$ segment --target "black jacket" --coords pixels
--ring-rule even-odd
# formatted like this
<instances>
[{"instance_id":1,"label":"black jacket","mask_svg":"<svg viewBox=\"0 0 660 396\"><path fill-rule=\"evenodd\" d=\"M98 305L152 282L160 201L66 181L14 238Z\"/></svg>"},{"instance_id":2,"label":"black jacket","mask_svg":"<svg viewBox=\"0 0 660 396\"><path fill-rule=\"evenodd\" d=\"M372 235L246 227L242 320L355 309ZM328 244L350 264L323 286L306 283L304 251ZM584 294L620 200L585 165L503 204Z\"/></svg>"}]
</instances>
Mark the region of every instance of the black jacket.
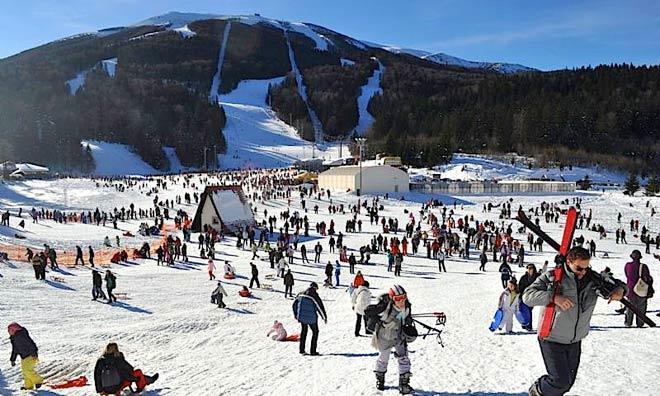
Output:
<instances>
[{"instance_id":1,"label":"black jacket","mask_svg":"<svg viewBox=\"0 0 660 396\"><path fill-rule=\"evenodd\" d=\"M253 264L251 264L251 273L253 277L255 277L259 274L257 266Z\"/></svg>"},{"instance_id":2,"label":"black jacket","mask_svg":"<svg viewBox=\"0 0 660 396\"><path fill-rule=\"evenodd\" d=\"M11 363L16 361L17 355L24 359L31 356L38 357L38 349L35 343L30 337L28 332L26 329L22 328L9 338L12 346L12 350L10 359Z\"/></svg>"},{"instance_id":3,"label":"black jacket","mask_svg":"<svg viewBox=\"0 0 660 396\"><path fill-rule=\"evenodd\" d=\"M93 271L93 286L102 287L102 278L100 273L96 271Z\"/></svg>"},{"instance_id":4,"label":"black jacket","mask_svg":"<svg viewBox=\"0 0 660 396\"><path fill-rule=\"evenodd\" d=\"M539 273L535 273L535 275L531 276L530 277L529 273L525 273L521 278L519 282L519 294L522 296L525 291L525 289L531 285L536 279L539 275Z\"/></svg>"},{"instance_id":5,"label":"black jacket","mask_svg":"<svg viewBox=\"0 0 660 396\"><path fill-rule=\"evenodd\" d=\"M114 387L109 387L103 388L101 378L103 368L107 365L114 366L119 374L120 382L126 381L133 382L138 379L133 376L134 369L124 358L123 354L121 352L119 358L112 355L104 355L98 359L94 371L94 380L97 393L109 393L113 394L118 392L120 390L118 385Z\"/></svg>"},{"instance_id":6,"label":"black jacket","mask_svg":"<svg viewBox=\"0 0 660 396\"><path fill-rule=\"evenodd\" d=\"M329 277L330 276L332 275L333 271L333 266L329 263L328 263L325 268L325 275Z\"/></svg>"},{"instance_id":7,"label":"black jacket","mask_svg":"<svg viewBox=\"0 0 660 396\"><path fill-rule=\"evenodd\" d=\"M293 286L294 284L294 278L292 274L293 273L287 272L284 276L284 285L289 286Z\"/></svg>"}]
</instances>

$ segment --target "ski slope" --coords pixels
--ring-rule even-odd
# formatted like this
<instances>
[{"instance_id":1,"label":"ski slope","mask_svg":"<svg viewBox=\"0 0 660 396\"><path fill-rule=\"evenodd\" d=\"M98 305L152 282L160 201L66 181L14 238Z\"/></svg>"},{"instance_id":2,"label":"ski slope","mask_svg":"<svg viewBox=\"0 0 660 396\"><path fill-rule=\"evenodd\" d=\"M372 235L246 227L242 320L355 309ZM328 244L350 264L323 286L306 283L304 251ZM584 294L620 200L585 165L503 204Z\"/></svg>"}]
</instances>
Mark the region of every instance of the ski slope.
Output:
<instances>
[{"instance_id":1,"label":"ski slope","mask_svg":"<svg viewBox=\"0 0 660 396\"><path fill-rule=\"evenodd\" d=\"M380 81L385 69L382 63L377 58L371 58L378 63L378 68L374 72L365 85L361 89L361 93L357 100L359 115L359 120L356 129L356 134L362 136L366 133L375 120L368 110L368 106L369 102L374 95L381 94L382 90L380 86Z\"/></svg>"},{"instance_id":2,"label":"ski slope","mask_svg":"<svg viewBox=\"0 0 660 396\"><path fill-rule=\"evenodd\" d=\"M219 96L219 101L225 112L227 121L223 131L227 144L227 153L219 156L219 164L222 169L267 168L289 166L298 159L312 157L313 151L318 158L337 158L339 146L330 145L320 148L300 138L295 128L281 121L265 102L269 84L280 84L285 77L264 80L247 80L241 81L235 90L227 94Z\"/></svg>"},{"instance_id":3,"label":"ski slope","mask_svg":"<svg viewBox=\"0 0 660 396\"><path fill-rule=\"evenodd\" d=\"M127 175L143 175L158 174L163 172L157 170L147 163L127 145L96 141L82 141L83 148L88 145L91 149L91 154L95 163L95 169L94 174L100 176Z\"/></svg>"},{"instance_id":4,"label":"ski slope","mask_svg":"<svg viewBox=\"0 0 660 396\"><path fill-rule=\"evenodd\" d=\"M251 252L238 250L232 237L220 243L218 268L226 258L237 270L237 279L223 283L229 295L225 300L230 309L222 310L208 302L216 283L208 280L205 260L199 258L195 243L189 244L190 262L159 268L153 260L138 260L108 267L117 274L118 292L127 296L114 305L90 301L91 273L82 267L47 273L47 282L35 282L30 265L15 261L0 264L0 310L6 324L14 320L26 326L39 347L40 370L51 383L84 375L92 382L86 387L36 393L52 395L93 395L93 367L107 342L117 342L129 361L149 374L160 372L160 379L144 395L210 395L236 393L255 395L396 395L396 360L392 357L386 379L387 391L375 392L372 369L377 355L368 338L352 336L355 318L346 288L353 277L342 267L341 287L319 290L328 314L328 324L320 323L319 357L299 356L296 343L275 342L265 336L274 320L282 321L288 333L300 332L291 312L292 300L284 298L281 278L266 281L265 276L274 273L266 262L256 259L262 284L272 284L273 290L253 289L254 299L241 299L236 292L249 281ZM394 282L406 287L414 312L444 311L447 316L443 349L432 339L419 339L409 346L413 377L411 383L421 395L485 395L524 396L530 383L545 372L535 335L522 331L517 323L511 336L487 331L501 291L497 265L489 261L486 273L479 273L476 254L468 260L451 257L446 260L447 273L438 274L436 263L421 256L405 258L400 279L385 270L386 257L381 254L371 256L375 266L357 265L371 284L374 296L386 291ZM583 396L618 395L650 396L660 394L660 385L655 381L660 363L653 352L659 335L656 329L623 328L623 317L612 313L617 306L600 301L593 316L591 334L582 342L583 355L576 383L570 394ZM90 179L65 179L53 181L22 181L0 185L0 206L33 202L57 204L57 191L69 182L71 207L101 207L105 210L129 202L149 205L150 198L135 188L119 194L114 188L100 188ZM652 222L643 197L630 198L618 193L582 194L584 209L593 209L595 223L603 223L609 232L617 226L615 213L621 210L626 221L634 216L646 224ZM632 235L627 246L616 245L612 239L599 240L594 232L577 230L588 239L596 238L599 257L591 262L596 271L608 265L619 278L631 249L642 246ZM26 230L54 240L66 237L71 245L91 240L95 226L68 224L55 229L51 220L38 227L29 223ZM321 263L338 258L327 250L327 239L314 232L316 222L334 220L340 230L351 215L327 214L328 201L307 200L307 207L320 204L320 214L307 213L311 221L310 240L303 241L309 250L319 239L324 247ZM295 278L294 294L305 289L312 280L322 284L323 265L303 264L297 257L291 268ZM396 217L403 226L411 212L417 215L420 205L411 201L382 200L384 217ZM4 362L0 367L0 395L20 395L20 370ZM487 197L468 198L475 205L455 206L456 217L470 215L499 223L498 212L480 213ZM362 213L363 232L345 235L345 243L354 250L380 230ZM257 220L261 221L264 208L271 216L288 208L286 199L257 204ZM563 196L531 197L513 196L512 206L561 201ZM158 195L163 199L184 193L180 179L168 179L172 186ZM527 260L540 266L544 260L552 260L553 252L527 252ZM333 203L357 203L357 196L333 194ZM562 231L560 225L541 223L551 236L559 238ZM7 336L0 338L0 355L9 356L9 342ZM648 304L653 318L660 307L655 299ZM290 209L302 211L297 198L293 198ZM137 224L120 221L120 228L133 229ZM198 175L192 179L200 193L203 186ZM650 256L643 256L657 277ZM13 216L9 224L14 228L18 220ZM658 208L660 201L656 197L651 203ZM499 204L509 197L493 198ZM518 279L522 269L513 267ZM208 183L219 182L212 175ZM146 180L148 189L156 184ZM443 199L451 205L451 196ZM600 258L607 251L610 258Z\"/></svg>"},{"instance_id":5,"label":"ski slope","mask_svg":"<svg viewBox=\"0 0 660 396\"><path fill-rule=\"evenodd\" d=\"M228 40L231 29L231 22L228 22L225 26L223 33L222 41L221 46L218 57L217 68L216 72L212 80L212 85L210 90L209 99L212 102L217 102L218 100L219 90L221 82L222 71L222 67L224 63L225 54Z\"/></svg>"}]
</instances>

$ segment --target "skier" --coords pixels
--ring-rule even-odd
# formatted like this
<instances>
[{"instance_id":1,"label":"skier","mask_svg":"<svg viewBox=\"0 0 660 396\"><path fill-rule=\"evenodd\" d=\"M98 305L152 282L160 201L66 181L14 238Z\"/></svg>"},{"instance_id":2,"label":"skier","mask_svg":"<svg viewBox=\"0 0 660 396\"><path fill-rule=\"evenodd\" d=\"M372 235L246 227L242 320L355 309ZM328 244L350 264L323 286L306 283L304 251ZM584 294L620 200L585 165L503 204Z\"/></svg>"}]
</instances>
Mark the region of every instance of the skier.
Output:
<instances>
[{"instance_id":1,"label":"skier","mask_svg":"<svg viewBox=\"0 0 660 396\"><path fill-rule=\"evenodd\" d=\"M322 301L317 292L318 286L314 281L307 290L298 294L293 304L293 312L294 316L301 324L301 331L299 349L300 354L306 354L305 349L307 333L310 327L312 331L312 337L310 351L310 355L314 356L319 355L317 348L317 344L319 332L318 323L318 315L327 325L327 315Z\"/></svg>"},{"instance_id":2,"label":"skier","mask_svg":"<svg viewBox=\"0 0 660 396\"><path fill-rule=\"evenodd\" d=\"M362 284L353 292L352 297L352 307L356 315L355 333L355 337L360 337L361 322L364 321L365 331L367 335L372 334L367 328L367 319L364 312L366 308L370 303L371 298L371 294L369 290L369 281L362 281Z\"/></svg>"},{"instance_id":3,"label":"skier","mask_svg":"<svg viewBox=\"0 0 660 396\"><path fill-rule=\"evenodd\" d=\"M24 385L20 390L29 390L42 387L43 379L35 370L35 366L39 363L38 358L38 349L36 345L29 335L28 331L17 323L13 322L8 327L8 332L10 336L10 340L12 347L10 362L12 367L16 365L16 357L21 356L21 370L24 381Z\"/></svg>"},{"instance_id":4,"label":"skier","mask_svg":"<svg viewBox=\"0 0 660 396\"><path fill-rule=\"evenodd\" d=\"M116 276L109 270L107 270L106 273L105 277L106 285L106 289L108 294L107 299L108 297L108 303L116 302L117 301L116 297L112 294L112 292L116 287Z\"/></svg>"},{"instance_id":5,"label":"skier","mask_svg":"<svg viewBox=\"0 0 660 396\"><path fill-rule=\"evenodd\" d=\"M225 308L226 306L224 302L223 301L223 296L228 296L227 292L224 289L220 280L217 281L217 286L212 293L211 298L211 303L217 304L219 309L220 308Z\"/></svg>"},{"instance_id":6,"label":"skier","mask_svg":"<svg viewBox=\"0 0 660 396\"><path fill-rule=\"evenodd\" d=\"M97 361L94 371L94 376L95 386L97 393L106 394L119 394L125 387L131 387L132 382L136 384L136 393L141 392L148 385L153 384L159 377L158 372L152 376L147 376L139 369L134 369L125 359L123 353L120 352L116 343L109 343L106 347L104 353Z\"/></svg>"},{"instance_id":7,"label":"skier","mask_svg":"<svg viewBox=\"0 0 660 396\"><path fill-rule=\"evenodd\" d=\"M380 296L377 304L369 306L365 311L368 316L377 318L371 345L379 351L374 371L376 376L376 386L378 390L384 391L385 377L392 348L394 348L399 368L399 390L401 394L412 394L415 390L410 386L411 368L407 345L413 339L408 332L404 331L404 327L409 328L412 324L411 305L407 298L407 293L401 285L395 285L390 288L388 293Z\"/></svg>"},{"instance_id":8,"label":"skier","mask_svg":"<svg viewBox=\"0 0 660 396\"><path fill-rule=\"evenodd\" d=\"M284 295L286 299L287 295L287 294L291 297L293 298L292 294L292 290L294 283L294 278L292 274L290 269L288 269L286 275L285 273L283 281L284 279L285 290Z\"/></svg>"},{"instance_id":9,"label":"skier","mask_svg":"<svg viewBox=\"0 0 660 396\"><path fill-rule=\"evenodd\" d=\"M508 334L512 333L513 321L515 314L519 309L519 297L516 280L513 278L508 281L507 287L500 295L498 308L501 309L504 314L498 330L505 328L505 332Z\"/></svg>"},{"instance_id":10,"label":"skier","mask_svg":"<svg viewBox=\"0 0 660 396\"><path fill-rule=\"evenodd\" d=\"M560 312L556 313L549 336L544 339L539 339L540 348L548 374L537 379L529 390L530 396L548 396L563 395L571 389L575 381L580 360L581 350L581 340L587 336L590 328L590 321L599 295L613 301L620 301L626 291L626 285L618 282L610 295L604 295L589 278L584 277L590 269L590 253L587 249L577 246L568 251L565 263L558 267L562 274L560 292L553 300ZM553 298L555 271L547 271L542 274L526 290L522 299L527 306L546 306ZM543 324L543 311L540 317Z\"/></svg>"}]
</instances>

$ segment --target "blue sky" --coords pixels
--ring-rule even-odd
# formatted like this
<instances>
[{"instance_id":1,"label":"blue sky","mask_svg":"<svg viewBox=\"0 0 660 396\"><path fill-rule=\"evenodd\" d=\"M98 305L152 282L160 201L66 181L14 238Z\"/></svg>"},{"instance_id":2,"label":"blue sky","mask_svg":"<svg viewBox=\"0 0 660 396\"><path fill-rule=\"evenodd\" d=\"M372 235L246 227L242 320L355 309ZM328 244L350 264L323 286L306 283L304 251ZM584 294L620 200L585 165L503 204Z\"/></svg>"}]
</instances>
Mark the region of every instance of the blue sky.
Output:
<instances>
[{"instance_id":1,"label":"blue sky","mask_svg":"<svg viewBox=\"0 0 660 396\"><path fill-rule=\"evenodd\" d=\"M264 16L283 20L312 22L362 40L450 54L471 60L496 61L519 63L544 70L608 63L660 64L660 1L637 0L569 1L560 0L540 1L380 0L194 0L25 0L4 2L0 16L0 59L61 37L108 27L126 25L171 11L240 14L260 13Z\"/></svg>"}]
</instances>

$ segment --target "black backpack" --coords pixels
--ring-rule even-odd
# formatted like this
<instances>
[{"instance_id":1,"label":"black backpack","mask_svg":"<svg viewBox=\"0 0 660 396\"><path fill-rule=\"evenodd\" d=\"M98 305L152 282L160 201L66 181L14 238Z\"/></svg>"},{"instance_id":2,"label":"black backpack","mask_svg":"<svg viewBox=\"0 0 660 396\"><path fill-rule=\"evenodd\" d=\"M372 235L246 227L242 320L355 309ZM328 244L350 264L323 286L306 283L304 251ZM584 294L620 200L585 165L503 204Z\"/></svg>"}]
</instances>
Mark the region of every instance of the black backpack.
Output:
<instances>
[{"instance_id":1,"label":"black backpack","mask_svg":"<svg viewBox=\"0 0 660 396\"><path fill-rule=\"evenodd\" d=\"M113 364L110 361L106 360L101 370L101 384L103 389L115 389L119 387L121 383L121 379L117 367Z\"/></svg>"},{"instance_id":2,"label":"black backpack","mask_svg":"<svg viewBox=\"0 0 660 396\"><path fill-rule=\"evenodd\" d=\"M375 332L377 326L381 321L380 314L386 310L389 300L389 296L383 295L376 304L372 304L368 305L365 309L365 317L367 321L366 329L370 332Z\"/></svg>"}]
</instances>

